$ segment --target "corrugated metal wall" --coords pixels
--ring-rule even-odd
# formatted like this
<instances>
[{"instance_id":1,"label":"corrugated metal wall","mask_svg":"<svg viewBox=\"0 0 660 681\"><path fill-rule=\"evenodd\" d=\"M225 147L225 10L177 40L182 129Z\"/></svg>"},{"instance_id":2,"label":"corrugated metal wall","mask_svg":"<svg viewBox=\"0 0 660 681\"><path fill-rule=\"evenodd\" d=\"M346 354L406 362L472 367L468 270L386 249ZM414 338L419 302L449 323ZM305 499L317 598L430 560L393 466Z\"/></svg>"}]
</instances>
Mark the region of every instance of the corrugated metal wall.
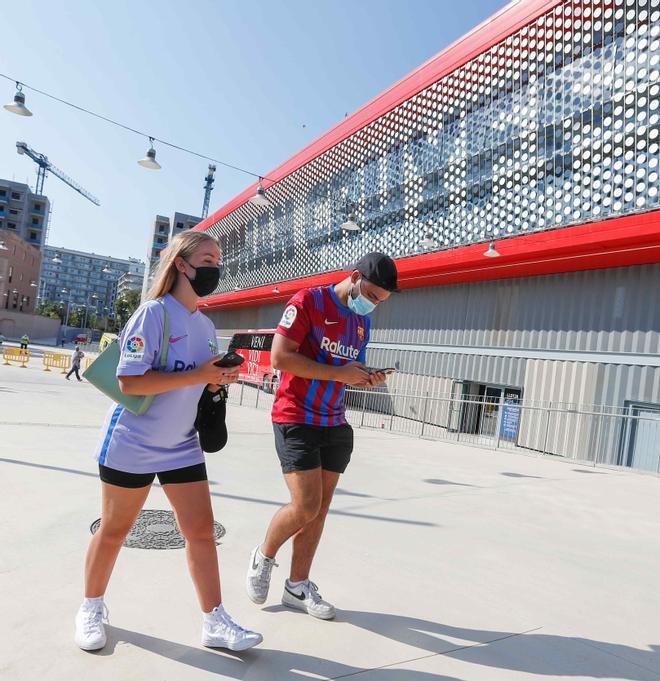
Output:
<instances>
[{"instance_id":1,"label":"corrugated metal wall","mask_svg":"<svg viewBox=\"0 0 660 681\"><path fill-rule=\"evenodd\" d=\"M660 264L410 290L394 295L373 314L372 339L385 347L371 348L367 357L371 366L397 366L398 372L388 382L389 390L420 393L448 394L452 378L523 388L525 401L548 401L586 405L603 404L622 406L627 399L660 403L660 368L635 365L636 357L628 364L552 360L498 355L498 348L534 351L611 352L656 355L660 354ZM273 305L210 313L220 336L232 334L235 330L275 327L285 305ZM452 352L402 347L408 344L452 346ZM484 347L484 354L474 354L474 347ZM461 347L472 350L472 354L461 354Z\"/></svg>"}]
</instances>

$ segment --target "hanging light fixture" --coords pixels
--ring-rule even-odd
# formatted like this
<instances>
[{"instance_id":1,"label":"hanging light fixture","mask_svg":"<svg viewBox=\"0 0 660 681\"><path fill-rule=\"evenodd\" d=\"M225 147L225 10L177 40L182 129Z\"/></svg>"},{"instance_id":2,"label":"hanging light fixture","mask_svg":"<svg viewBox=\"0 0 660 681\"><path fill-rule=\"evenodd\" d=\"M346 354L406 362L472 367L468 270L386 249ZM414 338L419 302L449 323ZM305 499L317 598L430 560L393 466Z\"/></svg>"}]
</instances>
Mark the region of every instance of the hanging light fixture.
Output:
<instances>
[{"instance_id":1,"label":"hanging light fixture","mask_svg":"<svg viewBox=\"0 0 660 681\"><path fill-rule=\"evenodd\" d=\"M354 231L352 232L360 231L360 227L355 221L355 216L353 213L349 213L346 221L341 224L341 229L345 231Z\"/></svg>"},{"instance_id":2,"label":"hanging light fixture","mask_svg":"<svg viewBox=\"0 0 660 681\"><path fill-rule=\"evenodd\" d=\"M146 153L146 157L136 162L140 165L145 168L152 169L161 169L161 165L156 161L156 151L153 145L154 139L153 137L149 137L150 147Z\"/></svg>"},{"instance_id":3,"label":"hanging light fixture","mask_svg":"<svg viewBox=\"0 0 660 681\"><path fill-rule=\"evenodd\" d=\"M497 250L495 247L495 242L490 242L488 250L483 253L484 256L491 257L498 257L501 255Z\"/></svg>"},{"instance_id":4,"label":"hanging light fixture","mask_svg":"<svg viewBox=\"0 0 660 681\"><path fill-rule=\"evenodd\" d=\"M16 92L12 103L5 104L3 108L8 111L21 116L29 117L33 115L31 111L25 106L25 96L22 90L22 86L17 80L16 85Z\"/></svg>"},{"instance_id":5,"label":"hanging light fixture","mask_svg":"<svg viewBox=\"0 0 660 681\"><path fill-rule=\"evenodd\" d=\"M30 286L33 287L37 287L37 285L36 281L33 280L30 282Z\"/></svg>"},{"instance_id":6,"label":"hanging light fixture","mask_svg":"<svg viewBox=\"0 0 660 681\"><path fill-rule=\"evenodd\" d=\"M427 232L424 237L419 243L420 246L425 249L431 249L437 247L437 243L433 237L433 235L431 232Z\"/></svg>"},{"instance_id":7,"label":"hanging light fixture","mask_svg":"<svg viewBox=\"0 0 660 681\"><path fill-rule=\"evenodd\" d=\"M8 248L4 240L0 240L0 250L8 250Z\"/></svg>"},{"instance_id":8,"label":"hanging light fixture","mask_svg":"<svg viewBox=\"0 0 660 681\"><path fill-rule=\"evenodd\" d=\"M56 253L54 257L52 258L51 262L53 262L55 264L61 264L62 262L61 257L60 259L59 254Z\"/></svg>"},{"instance_id":9,"label":"hanging light fixture","mask_svg":"<svg viewBox=\"0 0 660 681\"><path fill-rule=\"evenodd\" d=\"M250 203L256 206L265 208L270 207L271 203L267 197L262 183L262 179L260 176L258 186L255 195L249 199Z\"/></svg>"}]
</instances>

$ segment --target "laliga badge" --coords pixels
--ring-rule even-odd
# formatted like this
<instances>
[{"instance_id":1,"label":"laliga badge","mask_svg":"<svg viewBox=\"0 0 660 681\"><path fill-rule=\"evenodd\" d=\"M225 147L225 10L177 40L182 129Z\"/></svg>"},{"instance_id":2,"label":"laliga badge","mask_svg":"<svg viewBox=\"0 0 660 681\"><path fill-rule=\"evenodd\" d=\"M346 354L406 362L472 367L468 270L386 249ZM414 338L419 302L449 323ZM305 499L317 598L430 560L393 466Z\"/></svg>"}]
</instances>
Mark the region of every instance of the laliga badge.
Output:
<instances>
[{"instance_id":1,"label":"laliga badge","mask_svg":"<svg viewBox=\"0 0 660 681\"><path fill-rule=\"evenodd\" d=\"M289 305L285 310L280 321L279 325L285 328L291 328L296 318L297 314L297 308L293 305Z\"/></svg>"},{"instance_id":2,"label":"laliga badge","mask_svg":"<svg viewBox=\"0 0 660 681\"><path fill-rule=\"evenodd\" d=\"M141 336L136 335L129 338L126 342L125 349L123 353L123 359L130 361L141 361L144 357L145 342Z\"/></svg>"}]
</instances>

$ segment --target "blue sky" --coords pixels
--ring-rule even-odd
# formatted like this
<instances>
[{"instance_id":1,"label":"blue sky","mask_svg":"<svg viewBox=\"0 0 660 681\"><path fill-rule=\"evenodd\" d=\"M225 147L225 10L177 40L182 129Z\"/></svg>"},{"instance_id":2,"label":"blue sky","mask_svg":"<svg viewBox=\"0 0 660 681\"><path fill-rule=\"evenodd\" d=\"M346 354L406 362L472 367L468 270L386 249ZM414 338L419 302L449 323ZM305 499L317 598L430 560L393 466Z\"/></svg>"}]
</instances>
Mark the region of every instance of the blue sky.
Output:
<instances>
[{"instance_id":1,"label":"blue sky","mask_svg":"<svg viewBox=\"0 0 660 681\"><path fill-rule=\"evenodd\" d=\"M451 0L282 0L278 2L218 0L111 2L27 0L12 5L11 21L6 22L0 52L0 72L159 137L264 175L365 103L505 5L504 0L473 0L459 4ZM156 147L161 171L147 171L137 165L149 142L26 90L27 104L35 115L25 119L0 110L0 176L34 185L37 169L30 159L16 154L15 141L25 141L102 200L97 208L51 175L46 179L46 193L53 203L49 244L120 257L145 257L150 227L156 214L171 216L175 210L198 215L201 211L207 162L167 148ZM253 181L249 176L218 167L210 212L219 208ZM1 103L12 100L14 87L0 78Z\"/></svg>"}]
</instances>

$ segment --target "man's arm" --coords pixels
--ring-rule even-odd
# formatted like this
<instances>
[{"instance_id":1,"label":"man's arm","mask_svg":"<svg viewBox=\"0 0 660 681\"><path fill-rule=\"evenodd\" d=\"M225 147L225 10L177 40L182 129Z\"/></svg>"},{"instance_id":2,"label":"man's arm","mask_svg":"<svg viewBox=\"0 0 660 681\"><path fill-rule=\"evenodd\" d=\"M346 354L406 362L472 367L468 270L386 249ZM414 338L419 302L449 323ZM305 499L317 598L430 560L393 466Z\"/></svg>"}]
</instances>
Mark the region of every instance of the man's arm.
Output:
<instances>
[{"instance_id":1,"label":"man's arm","mask_svg":"<svg viewBox=\"0 0 660 681\"><path fill-rule=\"evenodd\" d=\"M275 334L271 351L271 361L274 368L294 375L303 378L322 380L337 381L351 385L362 385L369 381L369 375L362 363L353 362L340 366L335 366L317 362L299 353L298 349L300 344L279 334Z\"/></svg>"}]
</instances>

